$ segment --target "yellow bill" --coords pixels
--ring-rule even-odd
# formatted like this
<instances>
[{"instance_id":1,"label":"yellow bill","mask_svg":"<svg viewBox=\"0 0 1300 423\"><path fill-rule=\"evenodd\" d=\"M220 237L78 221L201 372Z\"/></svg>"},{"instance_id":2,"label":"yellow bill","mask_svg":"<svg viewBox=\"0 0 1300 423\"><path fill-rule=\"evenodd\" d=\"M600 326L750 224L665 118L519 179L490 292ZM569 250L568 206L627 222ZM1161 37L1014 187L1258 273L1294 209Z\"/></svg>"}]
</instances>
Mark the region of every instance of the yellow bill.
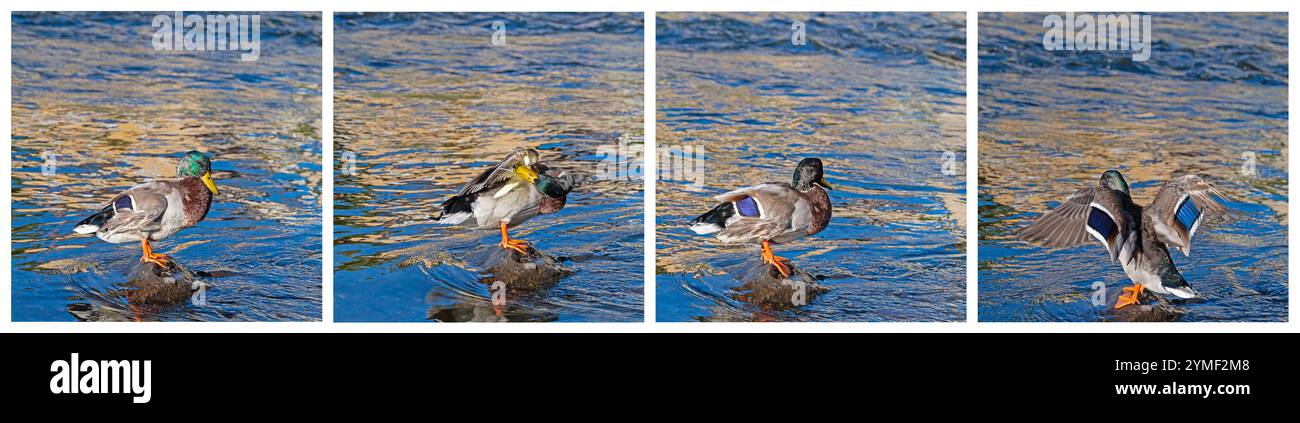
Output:
<instances>
[{"instance_id":1,"label":"yellow bill","mask_svg":"<svg viewBox=\"0 0 1300 423\"><path fill-rule=\"evenodd\" d=\"M521 178L525 179L530 183L534 183L537 178L538 178L538 174L529 167L522 165L516 165L514 169L515 173Z\"/></svg>"},{"instance_id":2,"label":"yellow bill","mask_svg":"<svg viewBox=\"0 0 1300 423\"><path fill-rule=\"evenodd\" d=\"M201 179L207 187L214 195L218 195L218 190L211 178L210 172L205 172Z\"/></svg>"}]
</instances>

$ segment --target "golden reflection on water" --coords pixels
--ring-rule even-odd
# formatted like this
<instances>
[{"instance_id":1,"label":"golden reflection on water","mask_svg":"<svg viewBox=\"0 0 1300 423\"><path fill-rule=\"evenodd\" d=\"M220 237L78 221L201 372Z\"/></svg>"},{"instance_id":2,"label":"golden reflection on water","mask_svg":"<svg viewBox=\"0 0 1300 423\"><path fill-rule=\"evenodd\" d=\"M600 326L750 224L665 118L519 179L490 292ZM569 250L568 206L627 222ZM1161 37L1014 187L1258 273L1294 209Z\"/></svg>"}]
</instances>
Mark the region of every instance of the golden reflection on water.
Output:
<instances>
[{"instance_id":1,"label":"golden reflection on water","mask_svg":"<svg viewBox=\"0 0 1300 423\"><path fill-rule=\"evenodd\" d=\"M464 240L482 233L457 229L400 231L404 227L425 224L452 191L520 146L542 147L542 163L578 174L581 184L566 207L583 207L608 201L611 197L641 197L641 180L596 179L599 148L617 146L619 137L640 137L643 133L642 44L625 35L580 32L539 35L511 34L505 46L493 47L487 38L452 34L425 34L391 29L369 28L338 33L342 44L359 51L383 53L382 57L401 62L394 66L376 66L371 59L345 53L337 57L335 103L335 150L340 154L338 167L351 166L351 171L336 174L336 209L350 211L335 214L338 227L381 228L377 231L349 233L336 239L336 244L390 245L450 238ZM384 262L426 250L427 246L413 245L371 252L365 257L351 257L358 262ZM524 237L540 224L530 220L516 231ZM620 214L623 219L640 219L640 210ZM344 72L365 74L345 81Z\"/></svg>"},{"instance_id":2,"label":"golden reflection on water","mask_svg":"<svg viewBox=\"0 0 1300 423\"><path fill-rule=\"evenodd\" d=\"M723 271L702 265L721 248L746 248L719 246L701 236L671 230L711 207L710 197L725 190L771 181L788 182L798 161L804 157L822 157L834 189L831 193L835 222L863 221L871 224L928 227L948 225L954 243L959 243L965 226L965 192L924 192L938 197L938 206L946 212L940 218L878 196L910 197L925 186L954 191L964 180L965 164L957 164L957 175L947 176L940 173L942 152L965 150L965 104L963 96L935 96L920 91L922 86L936 84L959 88L964 85L964 72L957 69L920 75L915 68L872 64L826 55L780 55L733 52L693 53L661 50L657 52L659 73L657 138L660 149L675 145L702 147L706 153L704 187L678 181L661 181L657 187L656 210L660 222L657 264L659 273L699 271L716 275ZM666 109L695 108L717 116L710 125L669 124ZM742 86L697 77L700 69L726 70L725 82L756 81ZM836 93L858 89L857 100L844 103L829 101ZM794 95L773 95L763 84L789 84Z\"/></svg>"},{"instance_id":3,"label":"golden reflection on water","mask_svg":"<svg viewBox=\"0 0 1300 423\"><path fill-rule=\"evenodd\" d=\"M1286 226L1287 204L1263 193L1286 197L1286 178L1272 177L1255 178L1242 175L1243 153L1274 149L1281 154L1257 154L1258 166L1286 169L1287 151L1285 126L1271 130L1253 129L1246 132L1221 122L1243 116L1204 106L1210 102L1249 99L1253 102L1286 102L1285 90L1264 86L1215 84L1213 89L1205 89L1205 83L1144 79L1139 84L1123 77L1071 77L1067 82L1057 78L1010 78L996 74L988 84L1015 84L1018 92L1061 94L1032 97L1043 106L1018 118L1002 117L981 122L979 176L981 193L996 203L1024 211L1041 212L1076 189L1091 185L1107 169L1120 169L1130 184L1141 183L1151 185L1132 190L1135 202L1148 205L1164 181L1181 174L1192 173L1210 176L1230 198L1263 204L1276 213L1276 223ZM1109 109L1080 111L1080 96L1099 103L1110 101L1118 105ZM1250 124L1271 127L1275 123L1255 118ZM1020 219L1009 219L1000 223L1013 224Z\"/></svg>"},{"instance_id":4,"label":"golden reflection on water","mask_svg":"<svg viewBox=\"0 0 1300 423\"><path fill-rule=\"evenodd\" d=\"M15 85L23 87L13 104L15 214L78 215L100 207L118 191L153 178L174 178L177 158L186 150L204 151L214 160L214 177L222 192L217 201L243 204L241 211L263 219L298 225L319 223L320 173L314 165L320 161L319 150L304 147L320 139L320 98L318 92L302 91L293 94L263 89L234 90L192 88L184 78L162 78L141 74L121 74L89 86L100 92L77 94L76 87L87 88L86 81L79 77L86 68L62 62L55 71L43 66L40 74L19 66L14 69ZM265 193L224 182L238 175L240 166L254 166L267 171L295 175L290 184L302 186L306 193L299 199L271 201ZM38 40L38 49L80 49L109 61L141 60L117 49L62 40ZM71 237L70 231L15 231L15 244L40 244L19 249L21 255L52 248L59 240ZM160 55L166 66L198 72L212 64L191 55ZM303 65L312 57L279 57L264 55L261 63L244 65L266 70L276 66ZM54 173L43 174L40 165L54 158ZM293 107L262 107L269 103L292 103ZM39 57L23 57L15 59L43 62Z\"/></svg>"}]
</instances>

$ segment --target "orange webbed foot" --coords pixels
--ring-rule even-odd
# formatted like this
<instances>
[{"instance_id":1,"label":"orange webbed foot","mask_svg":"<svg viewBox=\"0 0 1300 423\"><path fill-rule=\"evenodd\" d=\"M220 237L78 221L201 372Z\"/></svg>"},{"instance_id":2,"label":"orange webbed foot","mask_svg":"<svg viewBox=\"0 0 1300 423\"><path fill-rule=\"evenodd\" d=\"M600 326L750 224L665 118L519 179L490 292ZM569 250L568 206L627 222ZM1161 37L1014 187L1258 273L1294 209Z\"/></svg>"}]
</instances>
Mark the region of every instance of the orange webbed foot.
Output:
<instances>
[{"instance_id":1,"label":"orange webbed foot","mask_svg":"<svg viewBox=\"0 0 1300 423\"><path fill-rule=\"evenodd\" d=\"M768 264L771 264L782 276L787 278L791 276L792 272L788 264L791 261L782 257L776 256L772 256L772 261Z\"/></svg>"},{"instance_id":2,"label":"orange webbed foot","mask_svg":"<svg viewBox=\"0 0 1300 423\"><path fill-rule=\"evenodd\" d=\"M1143 286L1139 284L1134 284L1134 285L1122 288L1123 295L1122 293L1118 298L1114 308L1117 309L1130 305L1139 305L1139 298L1144 290Z\"/></svg>"},{"instance_id":3,"label":"orange webbed foot","mask_svg":"<svg viewBox=\"0 0 1300 423\"><path fill-rule=\"evenodd\" d=\"M523 240L517 239L509 239L502 241L499 245L501 248L515 251L521 254L527 255L528 253L529 243Z\"/></svg>"},{"instance_id":4,"label":"orange webbed foot","mask_svg":"<svg viewBox=\"0 0 1300 423\"><path fill-rule=\"evenodd\" d=\"M762 259L763 263L771 265L784 277L788 278L791 274L791 271L789 267L786 263L791 262L783 257L775 256L772 252L768 241L762 241Z\"/></svg>"},{"instance_id":5,"label":"orange webbed foot","mask_svg":"<svg viewBox=\"0 0 1300 423\"><path fill-rule=\"evenodd\" d=\"M154 253L148 239L141 239L141 245L142 251L141 262L147 262L155 264L161 268L166 269L170 267L172 261L171 258L163 254Z\"/></svg>"},{"instance_id":6,"label":"orange webbed foot","mask_svg":"<svg viewBox=\"0 0 1300 423\"><path fill-rule=\"evenodd\" d=\"M168 255L152 253L141 257L141 262L146 262L155 264L161 268L166 269L170 267L172 263L172 260Z\"/></svg>"}]
</instances>

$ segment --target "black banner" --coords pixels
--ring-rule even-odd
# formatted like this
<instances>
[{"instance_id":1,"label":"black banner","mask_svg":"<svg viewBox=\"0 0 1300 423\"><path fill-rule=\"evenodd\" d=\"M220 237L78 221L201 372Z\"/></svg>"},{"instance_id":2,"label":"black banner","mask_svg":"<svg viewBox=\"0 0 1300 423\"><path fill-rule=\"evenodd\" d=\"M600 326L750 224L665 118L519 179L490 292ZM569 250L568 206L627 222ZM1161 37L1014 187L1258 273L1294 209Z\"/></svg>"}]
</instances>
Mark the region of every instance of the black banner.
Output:
<instances>
[{"instance_id":1,"label":"black banner","mask_svg":"<svg viewBox=\"0 0 1300 423\"><path fill-rule=\"evenodd\" d=\"M1297 363L1288 347L1300 341L1298 334L2 334L5 403L21 406L99 406L130 409L187 408L200 403L310 407L384 404L396 408L455 405L458 398L481 401L488 397L523 402L606 401L636 405L644 395L706 395L706 404L726 398L792 406L813 399L827 406L858 406L861 400L973 400L994 404L1080 405L1099 401L1151 405L1178 402L1222 404L1296 399Z\"/></svg>"}]
</instances>

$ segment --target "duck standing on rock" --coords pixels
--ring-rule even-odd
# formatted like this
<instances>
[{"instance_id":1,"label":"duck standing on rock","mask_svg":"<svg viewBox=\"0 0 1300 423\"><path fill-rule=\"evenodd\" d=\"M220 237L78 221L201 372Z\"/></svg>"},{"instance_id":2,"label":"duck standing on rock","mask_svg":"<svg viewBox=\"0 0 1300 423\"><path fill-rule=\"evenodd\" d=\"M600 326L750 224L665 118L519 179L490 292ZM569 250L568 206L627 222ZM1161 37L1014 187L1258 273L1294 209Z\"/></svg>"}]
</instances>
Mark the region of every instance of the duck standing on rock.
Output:
<instances>
[{"instance_id":1,"label":"duck standing on rock","mask_svg":"<svg viewBox=\"0 0 1300 423\"><path fill-rule=\"evenodd\" d=\"M826 228L831 217L831 206L827 190L833 189L824 179L822 160L816 158L806 158L799 163L794 173L792 184L771 182L731 191L713 198L722 202L711 210L691 221L691 229L698 234L716 234L715 238L727 243L761 241L763 263L770 265L784 277L790 277L789 260L773 255L770 244L774 242L785 242L815 234Z\"/></svg>"},{"instance_id":2,"label":"duck standing on rock","mask_svg":"<svg viewBox=\"0 0 1300 423\"><path fill-rule=\"evenodd\" d=\"M1184 175L1166 182L1157 193L1155 200L1145 208L1134 203L1130 196L1128 185L1119 171L1110 170L1103 173L1097 185L1081 189L1072 194L1058 207L1043 215L1019 233L1020 238L1030 243L1049 247L1064 248L1083 244L1093 237L1106 248L1112 262L1118 261L1134 285L1123 289L1124 293L1115 304L1116 309L1135 304L1145 289L1160 294L1170 294L1183 299L1196 297L1197 293L1176 269L1168 250L1170 246L1190 256L1192 237L1206 216L1224 216L1230 211L1215 200L1224 195L1198 175Z\"/></svg>"},{"instance_id":3,"label":"duck standing on rock","mask_svg":"<svg viewBox=\"0 0 1300 423\"><path fill-rule=\"evenodd\" d=\"M214 196L219 193L211 177L211 161L205 154L197 151L189 151L182 156L177 168L177 179L154 181L141 184L119 194L97 213L79 222L73 231L82 234L95 233L99 239L112 243L140 241L142 250L141 261L152 263L166 270L172 263L168 256L153 252L149 241L160 241L203 220L208 212Z\"/></svg>"},{"instance_id":4,"label":"duck standing on rock","mask_svg":"<svg viewBox=\"0 0 1300 423\"><path fill-rule=\"evenodd\" d=\"M481 229L499 228L501 236L500 248L528 255L529 246L526 241L508 236L508 230L537 215L554 213L565 207L567 195L577 184L574 176L565 172L552 176L549 167L539 163L539 152L530 148L517 148L501 162L485 171L467 183L452 197L443 203L439 215L433 218L437 223L450 225L465 224Z\"/></svg>"}]
</instances>

